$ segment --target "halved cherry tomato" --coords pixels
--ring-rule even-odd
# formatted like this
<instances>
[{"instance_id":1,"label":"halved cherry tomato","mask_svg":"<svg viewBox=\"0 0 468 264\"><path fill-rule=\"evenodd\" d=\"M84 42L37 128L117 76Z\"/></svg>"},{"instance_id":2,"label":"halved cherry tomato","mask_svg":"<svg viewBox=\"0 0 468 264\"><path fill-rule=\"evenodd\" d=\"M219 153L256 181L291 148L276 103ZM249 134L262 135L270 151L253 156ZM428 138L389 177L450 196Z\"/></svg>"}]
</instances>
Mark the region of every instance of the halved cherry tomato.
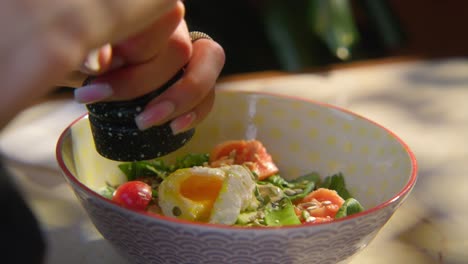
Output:
<instances>
[{"instance_id":1,"label":"halved cherry tomato","mask_svg":"<svg viewBox=\"0 0 468 264\"><path fill-rule=\"evenodd\" d=\"M122 206L129 209L138 210L145 210L152 198L152 191L151 187L147 184L141 181L129 181L119 186L116 190L113 196L112 200Z\"/></svg>"},{"instance_id":2,"label":"halved cherry tomato","mask_svg":"<svg viewBox=\"0 0 468 264\"><path fill-rule=\"evenodd\" d=\"M261 180L268 178L279 171L277 166L275 165L271 156L261 142L257 140L229 140L231 141L226 141L214 147L214 148L210 154L210 165L216 167L225 164L236 164L241 165L243 164L249 167L254 173L258 175L258 179Z\"/></svg>"},{"instance_id":3,"label":"halved cherry tomato","mask_svg":"<svg viewBox=\"0 0 468 264\"><path fill-rule=\"evenodd\" d=\"M316 223L332 221L335 217L336 214L345 201L341 198L336 191L324 188L319 188L308 195L299 201L295 202L296 206L295 212L300 218L302 222L316 222ZM306 211L311 217L305 220L303 216L303 211Z\"/></svg>"}]
</instances>

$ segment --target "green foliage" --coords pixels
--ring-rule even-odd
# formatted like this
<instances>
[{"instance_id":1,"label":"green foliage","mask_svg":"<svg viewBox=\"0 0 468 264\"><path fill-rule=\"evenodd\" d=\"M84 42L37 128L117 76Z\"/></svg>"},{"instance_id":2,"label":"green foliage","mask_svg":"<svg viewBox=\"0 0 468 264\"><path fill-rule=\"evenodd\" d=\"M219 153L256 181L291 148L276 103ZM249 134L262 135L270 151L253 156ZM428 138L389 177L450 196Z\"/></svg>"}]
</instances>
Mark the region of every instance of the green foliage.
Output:
<instances>
[{"instance_id":1,"label":"green foliage","mask_svg":"<svg viewBox=\"0 0 468 264\"><path fill-rule=\"evenodd\" d=\"M146 161L142 161L130 162L122 163L118 165L121 171L127 176L127 180L130 181L134 180L138 177L147 176L155 176L161 179L161 180L168 176L172 172L178 169L185 168L189 168L195 166L201 166L209 160L209 154L204 153L200 154L190 153L177 159L174 165L168 165L161 159L157 159Z\"/></svg>"},{"instance_id":2,"label":"green foliage","mask_svg":"<svg viewBox=\"0 0 468 264\"><path fill-rule=\"evenodd\" d=\"M292 1L276 0L264 1L262 14L266 33L273 47L275 53L282 67L289 71L295 71L335 61L344 62L369 56L364 49L359 51L361 42L367 40L362 37L356 19L354 9L359 8L362 14L366 17L368 22L376 33L383 49L393 49L399 47L403 41L402 33L394 15L387 2L382 0L362 0L358 1L342 0L298 0Z\"/></svg>"},{"instance_id":3,"label":"green foliage","mask_svg":"<svg viewBox=\"0 0 468 264\"><path fill-rule=\"evenodd\" d=\"M351 198L351 196L348 190L347 190L345 181L344 177L341 172L336 174L332 175L325 178L320 186L321 188L325 188L329 189L334 190L345 200Z\"/></svg>"},{"instance_id":4,"label":"green foliage","mask_svg":"<svg viewBox=\"0 0 468 264\"><path fill-rule=\"evenodd\" d=\"M268 204L265 210L265 222L267 226L277 226L292 225L296 225L301 223L294 210L294 207L290 199L285 197L279 201L275 204Z\"/></svg>"},{"instance_id":5,"label":"green foliage","mask_svg":"<svg viewBox=\"0 0 468 264\"><path fill-rule=\"evenodd\" d=\"M348 198L340 208L336 215L335 216L336 219L348 216L354 214L364 211L364 209L362 205L355 199L353 198Z\"/></svg>"}]
</instances>

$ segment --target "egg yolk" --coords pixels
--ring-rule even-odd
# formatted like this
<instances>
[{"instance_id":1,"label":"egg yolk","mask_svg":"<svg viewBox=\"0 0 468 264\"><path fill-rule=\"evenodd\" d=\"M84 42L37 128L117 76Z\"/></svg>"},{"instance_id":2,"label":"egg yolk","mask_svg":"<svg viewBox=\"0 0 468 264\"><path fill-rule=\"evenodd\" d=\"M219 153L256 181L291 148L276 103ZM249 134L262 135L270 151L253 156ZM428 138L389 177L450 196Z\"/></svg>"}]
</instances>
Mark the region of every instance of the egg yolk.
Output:
<instances>
[{"instance_id":1,"label":"egg yolk","mask_svg":"<svg viewBox=\"0 0 468 264\"><path fill-rule=\"evenodd\" d=\"M181 183L179 191L182 196L193 201L203 205L203 209L198 215L197 220L207 222L209 219L214 203L216 200L222 187L223 179L216 177L209 177L197 175L192 175Z\"/></svg>"}]
</instances>

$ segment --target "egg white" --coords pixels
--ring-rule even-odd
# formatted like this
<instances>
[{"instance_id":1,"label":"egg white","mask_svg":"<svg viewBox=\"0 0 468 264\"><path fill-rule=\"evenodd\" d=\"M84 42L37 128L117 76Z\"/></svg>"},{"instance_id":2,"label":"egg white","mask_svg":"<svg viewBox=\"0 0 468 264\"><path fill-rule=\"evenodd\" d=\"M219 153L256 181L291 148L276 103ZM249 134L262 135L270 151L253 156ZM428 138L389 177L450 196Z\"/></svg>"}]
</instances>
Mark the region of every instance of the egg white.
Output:
<instances>
[{"instance_id":1,"label":"egg white","mask_svg":"<svg viewBox=\"0 0 468 264\"><path fill-rule=\"evenodd\" d=\"M177 170L166 178L159 187L159 204L164 215L195 221L200 221L200 216L206 214L208 209L212 211L207 213L209 213L209 219L203 220L210 223L225 224L230 225L235 223L240 212L247 209L253 209L259 206L254 194L255 184L252 173L245 167L238 165L231 166L224 166L219 168L197 167ZM206 208L206 204L192 200L182 195L180 191L182 183L194 175L201 177L217 178L214 180L222 180L222 184L218 195L214 201L210 201L213 205L212 209Z\"/></svg>"},{"instance_id":2,"label":"egg white","mask_svg":"<svg viewBox=\"0 0 468 264\"><path fill-rule=\"evenodd\" d=\"M214 204L210 220L210 223L228 224L229 225L235 223L240 212L248 209L250 210L258 207L258 202L254 194L255 184L252 173L245 167L238 165L232 165L220 168L225 171L226 177L218 197Z\"/></svg>"}]
</instances>

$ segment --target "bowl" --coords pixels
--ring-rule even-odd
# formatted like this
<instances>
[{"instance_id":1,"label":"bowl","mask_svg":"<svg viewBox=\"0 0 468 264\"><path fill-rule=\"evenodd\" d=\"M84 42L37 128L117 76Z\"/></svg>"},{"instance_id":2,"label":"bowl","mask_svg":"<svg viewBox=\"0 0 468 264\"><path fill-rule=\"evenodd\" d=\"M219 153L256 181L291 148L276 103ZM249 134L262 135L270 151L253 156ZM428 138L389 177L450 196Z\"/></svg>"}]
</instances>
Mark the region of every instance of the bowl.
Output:
<instances>
[{"instance_id":1,"label":"bowl","mask_svg":"<svg viewBox=\"0 0 468 264\"><path fill-rule=\"evenodd\" d=\"M164 158L169 161L187 152L207 152L218 143L232 139L258 139L265 145L278 166L283 177L291 179L312 171L325 175L342 172L351 193L367 209L362 212L326 223L276 227L240 227L192 222L128 210L113 203L98 194L97 190L107 183L116 184L126 180L118 170L115 161L108 160L96 154L86 114L65 129L57 144L57 159L64 176L99 232L131 263L204 263L240 263L244 264L255 263L281 264L294 263L346 263L356 254L368 245L411 192L417 177L417 166L415 158L408 146L392 132L372 121L346 110L330 105L294 97L266 93L220 90L217 95L213 110L207 118L197 127L193 139L182 148Z\"/></svg>"}]
</instances>

